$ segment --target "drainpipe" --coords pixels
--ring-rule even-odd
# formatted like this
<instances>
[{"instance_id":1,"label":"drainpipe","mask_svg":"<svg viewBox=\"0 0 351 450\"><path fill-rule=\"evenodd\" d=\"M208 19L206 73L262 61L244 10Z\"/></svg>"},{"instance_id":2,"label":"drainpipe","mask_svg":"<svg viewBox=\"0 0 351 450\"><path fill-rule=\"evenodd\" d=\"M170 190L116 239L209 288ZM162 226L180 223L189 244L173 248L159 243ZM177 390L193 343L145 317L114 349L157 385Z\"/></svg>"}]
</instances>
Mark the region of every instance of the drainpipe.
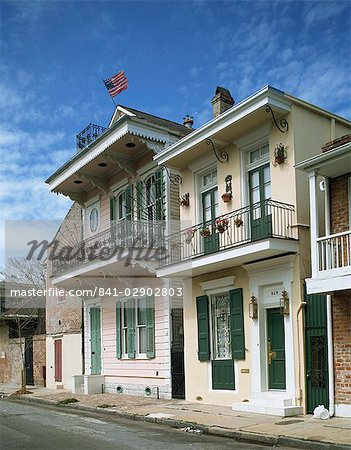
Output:
<instances>
[{"instance_id":1,"label":"drainpipe","mask_svg":"<svg viewBox=\"0 0 351 450\"><path fill-rule=\"evenodd\" d=\"M335 401L334 378L334 366L333 343L332 316L332 298L330 294L326 295L327 309L327 334L328 356L328 377L329 399L329 411L330 417L335 416ZM330 222L330 204L329 181L329 177L324 177L324 192L325 214L325 234L329 237L331 231Z\"/></svg>"},{"instance_id":2,"label":"drainpipe","mask_svg":"<svg viewBox=\"0 0 351 450\"><path fill-rule=\"evenodd\" d=\"M299 403L299 406L302 406L302 387L301 372L302 374L301 365L301 353L300 349L302 348L300 344L300 330L299 319L299 315L302 309L308 303L304 302L300 302L300 304L297 311L297 328L298 348L298 371L299 391L299 395L298 399Z\"/></svg>"},{"instance_id":3,"label":"drainpipe","mask_svg":"<svg viewBox=\"0 0 351 450\"><path fill-rule=\"evenodd\" d=\"M329 411L330 417L335 416L335 404L334 381L334 364L333 345L332 322L332 306L331 295L327 295L327 334L328 356L328 376L329 398Z\"/></svg>"}]
</instances>

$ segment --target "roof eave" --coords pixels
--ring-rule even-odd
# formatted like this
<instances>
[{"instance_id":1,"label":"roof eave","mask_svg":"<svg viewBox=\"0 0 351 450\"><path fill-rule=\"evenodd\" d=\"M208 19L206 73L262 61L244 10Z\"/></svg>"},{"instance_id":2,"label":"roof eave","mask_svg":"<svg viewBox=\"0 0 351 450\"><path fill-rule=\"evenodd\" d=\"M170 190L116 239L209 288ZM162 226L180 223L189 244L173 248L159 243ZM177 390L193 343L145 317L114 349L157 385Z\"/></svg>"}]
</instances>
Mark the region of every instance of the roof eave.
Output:
<instances>
[{"instance_id":1,"label":"roof eave","mask_svg":"<svg viewBox=\"0 0 351 450\"><path fill-rule=\"evenodd\" d=\"M186 136L154 157L158 164L164 164L174 157L186 151L201 141L209 137L222 128L228 125L228 121L234 122L242 118L267 104L282 108L289 112L290 110L290 102L286 98L284 92L278 90L270 86L266 86L245 99L215 118L211 120L202 126Z\"/></svg>"}]
</instances>

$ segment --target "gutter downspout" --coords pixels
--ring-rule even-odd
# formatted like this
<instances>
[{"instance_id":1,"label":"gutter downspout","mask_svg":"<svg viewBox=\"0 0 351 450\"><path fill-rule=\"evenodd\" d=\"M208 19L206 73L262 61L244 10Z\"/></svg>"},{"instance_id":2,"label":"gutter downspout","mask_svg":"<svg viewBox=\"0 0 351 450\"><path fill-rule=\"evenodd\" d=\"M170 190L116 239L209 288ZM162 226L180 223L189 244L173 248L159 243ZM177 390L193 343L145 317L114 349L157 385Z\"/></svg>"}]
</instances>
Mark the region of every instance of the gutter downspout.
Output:
<instances>
[{"instance_id":1,"label":"gutter downspout","mask_svg":"<svg viewBox=\"0 0 351 450\"><path fill-rule=\"evenodd\" d=\"M328 376L329 398L329 413L330 417L335 416L335 403L334 380L334 364L333 345L333 341L332 318L332 297L329 293L327 296L327 334L328 356Z\"/></svg>"},{"instance_id":2,"label":"gutter downspout","mask_svg":"<svg viewBox=\"0 0 351 450\"><path fill-rule=\"evenodd\" d=\"M327 334L328 356L328 379L329 401L329 411L330 417L335 416L335 399L334 376L334 365L333 342L332 315L332 297L329 293L326 297L327 307ZM329 236L331 231L330 222L330 201L329 182L329 178L325 176L324 181L324 186L325 214L325 227L326 235Z\"/></svg>"},{"instance_id":3,"label":"gutter downspout","mask_svg":"<svg viewBox=\"0 0 351 450\"><path fill-rule=\"evenodd\" d=\"M299 396L298 398L299 406L302 406L302 387L301 372L302 374L301 365L301 353L300 348L301 350L300 341L300 331L299 318L299 314L303 307L304 307L308 304L305 302L300 302L300 304L298 308L296 316L297 316L297 328L298 348L298 371L299 391Z\"/></svg>"}]
</instances>

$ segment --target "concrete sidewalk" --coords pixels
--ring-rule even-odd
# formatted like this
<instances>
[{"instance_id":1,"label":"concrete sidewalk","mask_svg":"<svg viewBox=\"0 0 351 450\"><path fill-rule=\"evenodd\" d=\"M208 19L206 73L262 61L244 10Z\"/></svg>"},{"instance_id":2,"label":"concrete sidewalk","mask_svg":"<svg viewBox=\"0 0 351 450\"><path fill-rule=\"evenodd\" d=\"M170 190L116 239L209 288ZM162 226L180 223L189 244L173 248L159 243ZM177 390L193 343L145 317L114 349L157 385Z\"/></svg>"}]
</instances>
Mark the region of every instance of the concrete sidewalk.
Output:
<instances>
[{"instance_id":1,"label":"concrete sidewalk","mask_svg":"<svg viewBox=\"0 0 351 450\"><path fill-rule=\"evenodd\" d=\"M180 400L159 400L152 398L121 395L116 394L78 395L73 395L70 391L54 390L38 387L27 387L32 393L18 397L22 400L56 405L59 401L74 397L80 402L67 405L66 409L79 409L87 411L103 413L138 420L142 420L161 423L174 427L183 428L190 427L187 431L198 429L206 433L220 435L250 442L310 449L351 449L351 419L335 418L324 421L314 419L310 416L301 416L284 418L232 411L231 408L196 403L196 404ZM12 395L20 386L0 385L0 395L7 396Z\"/></svg>"}]
</instances>

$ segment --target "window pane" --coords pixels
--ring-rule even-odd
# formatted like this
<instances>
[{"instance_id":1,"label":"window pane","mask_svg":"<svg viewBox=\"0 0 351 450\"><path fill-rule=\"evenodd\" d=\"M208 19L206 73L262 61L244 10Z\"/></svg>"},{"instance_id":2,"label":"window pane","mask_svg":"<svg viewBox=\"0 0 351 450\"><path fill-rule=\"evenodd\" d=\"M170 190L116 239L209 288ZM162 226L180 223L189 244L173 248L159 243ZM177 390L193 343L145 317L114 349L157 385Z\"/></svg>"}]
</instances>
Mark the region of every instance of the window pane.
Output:
<instances>
[{"instance_id":1,"label":"window pane","mask_svg":"<svg viewBox=\"0 0 351 450\"><path fill-rule=\"evenodd\" d=\"M250 163L252 163L260 159L260 150L258 149L259 150L252 151L250 154Z\"/></svg>"},{"instance_id":2,"label":"window pane","mask_svg":"<svg viewBox=\"0 0 351 450\"><path fill-rule=\"evenodd\" d=\"M260 191L258 187L254 189L251 192L251 202L254 203L259 202L260 200Z\"/></svg>"},{"instance_id":3,"label":"window pane","mask_svg":"<svg viewBox=\"0 0 351 450\"><path fill-rule=\"evenodd\" d=\"M269 147L270 146L266 145L262 147L261 150L261 156L263 156L269 154Z\"/></svg>"},{"instance_id":4,"label":"window pane","mask_svg":"<svg viewBox=\"0 0 351 450\"><path fill-rule=\"evenodd\" d=\"M204 208L206 208L210 207L211 203L211 194L209 193L207 193L203 195L203 198Z\"/></svg>"},{"instance_id":5,"label":"window pane","mask_svg":"<svg viewBox=\"0 0 351 450\"><path fill-rule=\"evenodd\" d=\"M139 355L140 353L142 354L146 353L146 327L140 327L139 330Z\"/></svg>"},{"instance_id":6,"label":"window pane","mask_svg":"<svg viewBox=\"0 0 351 450\"><path fill-rule=\"evenodd\" d=\"M250 173L250 184L251 188L255 188L255 187L259 186L259 172L257 171Z\"/></svg>"},{"instance_id":7,"label":"window pane","mask_svg":"<svg viewBox=\"0 0 351 450\"><path fill-rule=\"evenodd\" d=\"M270 181L270 168L271 167L267 166L263 168L263 173L264 183L266 183Z\"/></svg>"},{"instance_id":8,"label":"window pane","mask_svg":"<svg viewBox=\"0 0 351 450\"><path fill-rule=\"evenodd\" d=\"M140 299L138 299L138 310L137 315L138 325L146 325L146 299L144 298Z\"/></svg>"},{"instance_id":9,"label":"window pane","mask_svg":"<svg viewBox=\"0 0 351 450\"><path fill-rule=\"evenodd\" d=\"M265 199L267 199L271 198L271 183L266 183L264 187L264 191Z\"/></svg>"}]
</instances>

